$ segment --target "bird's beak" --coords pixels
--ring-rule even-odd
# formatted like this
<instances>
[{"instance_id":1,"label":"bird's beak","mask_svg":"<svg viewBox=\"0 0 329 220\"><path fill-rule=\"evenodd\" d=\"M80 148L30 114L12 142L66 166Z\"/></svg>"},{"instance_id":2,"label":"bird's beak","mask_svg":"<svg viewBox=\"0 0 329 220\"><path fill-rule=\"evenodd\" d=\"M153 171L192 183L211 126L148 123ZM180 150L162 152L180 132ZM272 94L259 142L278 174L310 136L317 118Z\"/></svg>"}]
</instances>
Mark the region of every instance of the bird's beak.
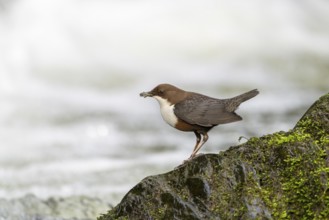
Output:
<instances>
[{"instance_id":1,"label":"bird's beak","mask_svg":"<svg viewBox=\"0 0 329 220\"><path fill-rule=\"evenodd\" d=\"M151 92L144 92L140 93L140 96L145 98L148 97L153 97L153 93Z\"/></svg>"}]
</instances>

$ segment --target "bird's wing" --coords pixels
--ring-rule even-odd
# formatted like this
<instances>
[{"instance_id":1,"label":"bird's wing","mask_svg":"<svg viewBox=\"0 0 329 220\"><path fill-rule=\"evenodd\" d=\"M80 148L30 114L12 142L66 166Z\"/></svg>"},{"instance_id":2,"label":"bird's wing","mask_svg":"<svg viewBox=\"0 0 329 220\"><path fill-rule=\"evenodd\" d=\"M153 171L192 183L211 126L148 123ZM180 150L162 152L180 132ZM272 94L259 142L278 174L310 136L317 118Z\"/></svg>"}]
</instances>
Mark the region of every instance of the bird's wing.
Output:
<instances>
[{"instance_id":1,"label":"bird's wing","mask_svg":"<svg viewBox=\"0 0 329 220\"><path fill-rule=\"evenodd\" d=\"M183 101L179 103L175 104L174 112L177 117L188 123L202 126L207 127L211 127L215 125L228 123L241 120L243 119L240 116L233 112L228 112L225 107L225 101L209 97L199 94L195 94L188 97Z\"/></svg>"}]
</instances>

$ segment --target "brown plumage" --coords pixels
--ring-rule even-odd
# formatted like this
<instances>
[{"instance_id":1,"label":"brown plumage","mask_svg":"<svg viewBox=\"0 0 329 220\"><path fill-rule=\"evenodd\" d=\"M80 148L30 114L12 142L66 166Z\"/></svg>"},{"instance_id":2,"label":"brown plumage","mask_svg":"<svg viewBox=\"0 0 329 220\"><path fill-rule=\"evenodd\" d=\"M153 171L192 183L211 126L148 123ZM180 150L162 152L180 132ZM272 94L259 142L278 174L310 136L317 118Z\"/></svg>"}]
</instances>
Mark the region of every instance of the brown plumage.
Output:
<instances>
[{"instance_id":1,"label":"brown plumage","mask_svg":"<svg viewBox=\"0 0 329 220\"><path fill-rule=\"evenodd\" d=\"M207 132L215 126L242 120L242 117L235 113L235 111L241 103L250 99L259 94L258 90L256 89L250 91L232 98L226 99L218 99L203 95L198 93L185 91L169 84L160 84L149 92L144 92L140 94L140 96L147 97L154 97L159 103L162 117L167 123L179 130L186 131L192 131L195 133L197 140L193 151L189 159L193 158L199 150L208 139L208 135Z\"/></svg>"}]
</instances>

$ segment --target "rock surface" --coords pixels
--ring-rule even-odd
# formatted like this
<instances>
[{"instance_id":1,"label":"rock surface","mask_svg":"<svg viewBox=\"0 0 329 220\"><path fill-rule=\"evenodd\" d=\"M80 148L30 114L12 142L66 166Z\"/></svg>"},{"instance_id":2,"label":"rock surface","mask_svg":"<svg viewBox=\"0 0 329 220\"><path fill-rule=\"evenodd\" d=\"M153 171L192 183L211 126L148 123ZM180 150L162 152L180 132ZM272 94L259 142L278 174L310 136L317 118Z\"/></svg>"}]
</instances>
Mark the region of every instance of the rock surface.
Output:
<instances>
[{"instance_id":1,"label":"rock surface","mask_svg":"<svg viewBox=\"0 0 329 220\"><path fill-rule=\"evenodd\" d=\"M42 200L33 195L26 195L25 197L10 200L0 199L0 220L68 220L88 220L95 219L100 213L105 211L111 207L110 205L105 203L99 199L82 196L74 196L66 198L51 198L46 200Z\"/></svg>"},{"instance_id":2,"label":"rock surface","mask_svg":"<svg viewBox=\"0 0 329 220\"><path fill-rule=\"evenodd\" d=\"M252 138L245 143L231 148L218 154L209 154L200 156L180 168L164 174L147 177L128 192L119 204L107 213L99 217L98 220L123 219L228 219L329 219L329 185L328 181L329 171L329 93L314 103L292 130L285 132L279 132L258 138Z\"/></svg>"}]
</instances>

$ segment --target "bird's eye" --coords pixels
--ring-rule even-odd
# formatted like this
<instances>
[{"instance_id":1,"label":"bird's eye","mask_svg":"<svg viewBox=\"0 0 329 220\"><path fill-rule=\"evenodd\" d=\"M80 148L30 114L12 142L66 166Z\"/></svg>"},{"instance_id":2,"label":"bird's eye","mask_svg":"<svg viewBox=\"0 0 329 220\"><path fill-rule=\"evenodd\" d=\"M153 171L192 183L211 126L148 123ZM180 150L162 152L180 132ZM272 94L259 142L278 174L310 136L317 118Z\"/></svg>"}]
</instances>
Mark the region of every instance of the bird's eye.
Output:
<instances>
[{"instance_id":1,"label":"bird's eye","mask_svg":"<svg viewBox=\"0 0 329 220\"><path fill-rule=\"evenodd\" d=\"M162 89L161 89L157 92L161 95L164 94L164 90Z\"/></svg>"}]
</instances>

